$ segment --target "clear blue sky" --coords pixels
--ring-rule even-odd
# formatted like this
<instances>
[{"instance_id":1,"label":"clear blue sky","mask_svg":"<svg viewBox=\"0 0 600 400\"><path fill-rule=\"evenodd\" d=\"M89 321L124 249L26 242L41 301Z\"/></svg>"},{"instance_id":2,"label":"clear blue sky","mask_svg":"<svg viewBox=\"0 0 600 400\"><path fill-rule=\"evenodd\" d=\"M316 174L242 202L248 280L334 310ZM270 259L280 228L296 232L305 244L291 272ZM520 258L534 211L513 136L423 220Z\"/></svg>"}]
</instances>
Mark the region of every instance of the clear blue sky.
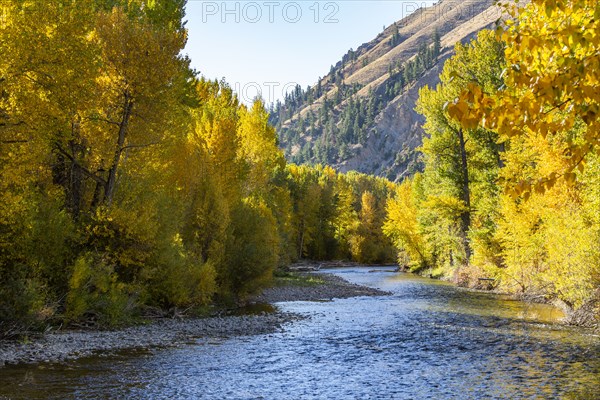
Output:
<instances>
[{"instance_id":1,"label":"clear blue sky","mask_svg":"<svg viewBox=\"0 0 600 400\"><path fill-rule=\"evenodd\" d=\"M185 51L192 59L192 66L208 78L225 78L237 91L243 101L248 102L260 91L267 103L282 97L284 89L298 83L303 87L314 84L318 77L328 74L331 65L336 63L351 48L355 49L363 43L371 40L387 26L419 8L431 5L433 1L411 1L399 0L377 1L283 1L217 1L189 0L186 12L187 25L189 36Z\"/></svg>"}]
</instances>

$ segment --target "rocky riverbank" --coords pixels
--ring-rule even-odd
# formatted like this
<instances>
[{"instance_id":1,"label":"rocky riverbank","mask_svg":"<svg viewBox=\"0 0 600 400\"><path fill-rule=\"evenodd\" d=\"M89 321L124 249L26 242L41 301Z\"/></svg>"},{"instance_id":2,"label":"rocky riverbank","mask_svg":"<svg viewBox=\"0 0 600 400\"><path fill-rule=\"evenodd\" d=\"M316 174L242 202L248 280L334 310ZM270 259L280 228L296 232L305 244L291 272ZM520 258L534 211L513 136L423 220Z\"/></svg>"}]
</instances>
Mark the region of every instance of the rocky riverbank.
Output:
<instances>
[{"instance_id":1,"label":"rocky riverbank","mask_svg":"<svg viewBox=\"0 0 600 400\"><path fill-rule=\"evenodd\" d=\"M282 313L274 313L261 315L217 317L197 319L161 319L147 325L141 325L113 331L65 331L45 334L26 342L8 342L0 343L0 366L10 364L48 362L57 362L89 356L96 353L115 352L122 350L140 348L175 346L200 337L226 337L263 334L270 333L280 330L283 324L298 319L297 315Z\"/></svg>"},{"instance_id":2,"label":"rocky riverbank","mask_svg":"<svg viewBox=\"0 0 600 400\"><path fill-rule=\"evenodd\" d=\"M141 325L113 331L62 331L49 333L23 341L10 341L0 342L0 366L24 363L57 362L84 357L99 353L112 353L128 349L175 346L202 337L228 337L266 334L281 331L286 324L304 317L299 315L279 312L254 315L228 316L194 319L161 319L146 325ZM311 275L303 273L298 281L267 289L260 295L252 299L253 302L272 303L290 301L311 301L360 296L371 296L387 294L375 289L349 283L343 279L333 275L321 274L309 281Z\"/></svg>"}]
</instances>

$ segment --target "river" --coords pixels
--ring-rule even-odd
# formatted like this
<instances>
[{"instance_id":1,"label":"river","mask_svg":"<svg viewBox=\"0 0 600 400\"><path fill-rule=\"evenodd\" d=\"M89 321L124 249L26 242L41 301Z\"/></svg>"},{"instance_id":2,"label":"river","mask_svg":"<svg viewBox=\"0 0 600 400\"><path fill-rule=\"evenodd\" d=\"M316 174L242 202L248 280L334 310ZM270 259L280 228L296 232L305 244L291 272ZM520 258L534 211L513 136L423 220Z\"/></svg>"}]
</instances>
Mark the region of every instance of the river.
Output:
<instances>
[{"instance_id":1,"label":"river","mask_svg":"<svg viewBox=\"0 0 600 400\"><path fill-rule=\"evenodd\" d=\"M144 350L90 358L64 363L9 367L0 370L0 399L84 399L88 398L139 399L434 399L552 398L583 399L600 398L600 339L590 332L559 325L560 311L548 305L529 304L494 295L464 291L449 284L404 274L389 272L389 268L347 268L332 271L353 282L393 292L391 296L343 299L325 302L294 302L277 304L280 309L311 316L285 326L283 333L222 339L201 338L175 348Z\"/></svg>"}]
</instances>

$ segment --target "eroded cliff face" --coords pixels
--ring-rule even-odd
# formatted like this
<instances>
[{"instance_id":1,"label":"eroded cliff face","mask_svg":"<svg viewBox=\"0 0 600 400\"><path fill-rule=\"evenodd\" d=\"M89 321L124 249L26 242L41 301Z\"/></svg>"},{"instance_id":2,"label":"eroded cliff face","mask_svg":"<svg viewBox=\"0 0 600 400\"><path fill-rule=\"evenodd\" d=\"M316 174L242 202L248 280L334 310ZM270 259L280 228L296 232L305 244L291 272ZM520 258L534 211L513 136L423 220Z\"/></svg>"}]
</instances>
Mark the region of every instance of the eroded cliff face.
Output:
<instances>
[{"instance_id":1,"label":"eroded cliff face","mask_svg":"<svg viewBox=\"0 0 600 400\"><path fill-rule=\"evenodd\" d=\"M500 8L494 5L494 0L444 0L429 8L420 9L388 28L371 41L350 52L323 78L308 92L302 92L296 101L282 105L273 121L278 128L281 143L289 159L298 162L325 162L343 171L353 170L380 175L396 180L413 173L420 168L416 150L422 142L424 119L414 110L420 88L427 86L433 87L438 83L443 64L453 53L456 42L468 42L482 29L493 26L502 14ZM345 109L361 102L372 113L372 104L376 104L376 111L360 126L362 137L347 142L341 138L348 115ZM439 48L433 60L409 82L406 77L404 68L411 63L418 65L424 49L432 49L436 35L439 39ZM400 89L392 90L400 70L405 74L400 80ZM319 151L318 146L327 146L327 153L325 159ZM348 147L340 152L341 146Z\"/></svg>"},{"instance_id":2,"label":"eroded cliff face","mask_svg":"<svg viewBox=\"0 0 600 400\"><path fill-rule=\"evenodd\" d=\"M414 84L390 102L376 117L374 126L370 129L366 145L358 145L354 157L335 165L341 171L355 170L387 177L392 180L398 180L419 170L421 167L416 150L422 143L424 117L415 111L415 107L421 88L427 86L433 87L439 83L439 77L444 61L449 57L451 52L447 51L444 57L440 59L440 62L430 69Z\"/></svg>"}]
</instances>

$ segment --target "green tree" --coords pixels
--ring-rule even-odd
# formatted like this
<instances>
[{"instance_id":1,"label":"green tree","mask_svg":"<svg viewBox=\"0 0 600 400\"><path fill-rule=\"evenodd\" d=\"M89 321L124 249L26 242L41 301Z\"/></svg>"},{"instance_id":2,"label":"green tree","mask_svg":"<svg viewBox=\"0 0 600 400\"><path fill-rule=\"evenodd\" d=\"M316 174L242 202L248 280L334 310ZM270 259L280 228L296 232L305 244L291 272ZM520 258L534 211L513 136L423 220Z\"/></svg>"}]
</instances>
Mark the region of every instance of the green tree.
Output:
<instances>
[{"instance_id":1,"label":"green tree","mask_svg":"<svg viewBox=\"0 0 600 400\"><path fill-rule=\"evenodd\" d=\"M449 117L445 105L454 99L474 78L490 91L497 90L502 83L500 78L503 64L502 45L491 31L482 31L470 45L456 45L456 55L445 64L440 83L434 90L427 88L421 90L417 108L426 118L425 130L428 135L423 142L422 151L425 157L425 171L422 179L428 196L423 212L422 223L432 224L429 229L430 240L436 248L437 257L450 265L464 265L468 263L473 251L474 224L483 235L483 227L491 228L493 224L493 211L486 202L497 195L496 179L500 165L500 148L497 144L497 134L484 129L465 129ZM477 240L487 240L484 235ZM452 238L455 233L459 238ZM453 232L449 238L449 230ZM488 236L494 232L487 232Z\"/></svg>"}]
</instances>

